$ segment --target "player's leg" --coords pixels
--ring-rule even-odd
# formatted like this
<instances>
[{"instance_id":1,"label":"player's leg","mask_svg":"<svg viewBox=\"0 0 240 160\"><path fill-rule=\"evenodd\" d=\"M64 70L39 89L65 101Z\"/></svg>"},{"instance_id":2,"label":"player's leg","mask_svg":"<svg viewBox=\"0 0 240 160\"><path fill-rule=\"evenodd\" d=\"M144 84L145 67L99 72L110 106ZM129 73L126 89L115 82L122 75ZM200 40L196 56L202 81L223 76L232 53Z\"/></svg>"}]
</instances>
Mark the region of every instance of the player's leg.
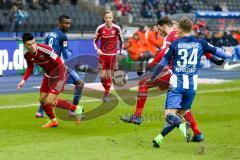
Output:
<instances>
[{"instance_id":1,"label":"player's leg","mask_svg":"<svg viewBox=\"0 0 240 160\"><path fill-rule=\"evenodd\" d=\"M103 99L104 102L106 102L110 101L109 97L110 89L112 85L112 76L115 69L116 71L117 67L117 63L116 58L118 57L114 56L106 56L105 59L105 63L104 61L105 65L106 72L105 74L106 80L105 87L105 91Z\"/></svg>"},{"instance_id":2,"label":"player's leg","mask_svg":"<svg viewBox=\"0 0 240 160\"><path fill-rule=\"evenodd\" d=\"M41 127L46 128L57 127L58 125L58 121L53 110L53 105L50 103L48 103L49 99L48 97L48 93L45 93L41 92L40 95L40 102L43 109L48 116L49 117L49 121Z\"/></svg>"},{"instance_id":3,"label":"player's leg","mask_svg":"<svg viewBox=\"0 0 240 160\"><path fill-rule=\"evenodd\" d=\"M35 115L37 119L38 118L43 118L44 116L44 111L47 112L43 109L44 99L46 98L49 91L48 80L48 79L44 74L42 82L40 89L40 103L39 108Z\"/></svg>"},{"instance_id":4,"label":"player's leg","mask_svg":"<svg viewBox=\"0 0 240 160\"><path fill-rule=\"evenodd\" d=\"M149 89L151 84L147 84L147 82L150 78L150 74L147 74L142 76L139 82L138 92L137 101L135 109L135 113L133 115L124 117L120 117L120 118L123 122L132 123L139 125L142 123L142 114L146 100L147 100L147 96L148 90Z\"/></svg>"},{"instance_id":5,"label":"player's leg","mask_svg":"<svg viewBox=\"0 0 240 160\"><path fill-rule=\"evenodd\" d=\"M38 108L38 110L35 115L36 118L44 118L44 111L41 104L40 104Z\"/></svg>"},{"instance_id":6,"label":"player's leg","mask_svg":"<svg viewBox=\"0 0 240 160\"><path fill-rule=\"evenodd\" d=\"M72 79L75 86L74 90L73 101L72 103L75 105L79 105L78 104L81 98L84 85L84 83L80 78L78 74L77 74L75 70L73 70L69 73L71 77L71 79Z\"/></svg>"},{"instance_id":7,"label":"player's leg","mask_svg":"<svg viewBox=\"0 0 240 160\"><path fill-rule=\"evenodd\" d=\"M194 136L192 138L192 142L200 142L204 140L204 139L203 135L199 129L196 121L191 111L192 110L186 110L184 113L184 117L186 121L188 121L192 130L194 134Z\"/></svg>"},{"instance_id":8,"label":"player's leg","mask_svg":"<svg viewBox=\"0 0 240 160\"><path fill-rule=\"evenodd\" d=\"M108 92L107 89L108 89L107 84L107 58L106 60L107 56L101 55L99 58L99 62L98 67L100 71L100 78L102 85L104 88L104 92L103 101L105 102L106 99L104 98L108 96Z\"/></svg>"},{"instance_id":9,"label":"player's leg","mask_svg":"<svg viewBox=\"0 0 240 160\"><path fill-rule=\"evenodd\" d=\"M147 73L142 76L139 82L138 94L136 106L135 113L129 117L121 117L121 120L125 122L131 123L138 124L138 125L142 123L142 113L147 99L148 93L149 88L158 87L162 91L166 90L169 86L169 82L171 71L170 72L167 68L164 72L163 70L163 74L159 75L153 82L149 83L150 77L151 75Z\"/></svg>"},{"instance_id":10,"label":"player's leg","mask_svg":"<svg viewBox=\"0 0 240 160\"><path fill-rule=\"evenodd\" d=\"M154 147L159 147L163 140L163 137L170 133L175 127L178 127L183 134L187 141L190 141L190 136L188 123L183 122L180 116L179 115L179 110L183 107L179 104L181 104L182 98L183 95L182 95L181 91L173 90L169 90L167 96L166 100L165 113L165 125L161 132L158 136L154 138L153 143Z\"/></svg>"},{"instance_id":11,"label":"player's leg","mask_svg":"<svg viewBox=\"0 0 240 160\"><path fill-rule=\"evenodd\" d=\"M194 135L192 139L193 142L200 142L204 140L203 135L200 131L194 118L193 114L191 112L191 106L193 102L195 95L195 91L193 90L187 90L184 94L182 103L180 104L184 107L184 111L183 113L185 120L189 122L190 126L194 133Z\"/></svg>"}]
</instances>

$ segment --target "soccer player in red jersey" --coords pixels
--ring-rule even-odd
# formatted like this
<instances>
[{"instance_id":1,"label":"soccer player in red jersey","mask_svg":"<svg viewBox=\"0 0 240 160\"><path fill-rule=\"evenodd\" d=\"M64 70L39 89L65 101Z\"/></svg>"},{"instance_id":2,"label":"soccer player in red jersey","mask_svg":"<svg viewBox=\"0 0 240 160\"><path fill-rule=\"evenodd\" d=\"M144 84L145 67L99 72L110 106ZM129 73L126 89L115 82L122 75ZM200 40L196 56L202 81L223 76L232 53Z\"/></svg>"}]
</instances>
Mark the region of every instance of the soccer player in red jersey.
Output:
<instances>
[{"instance_id":1,"label":"soccer player in red jersey","mask_svg":"<svg viewBox=\"0 0 240 160\"><path fill-rule=\"evenodd\" d=\"M31 33L23 33L22 39L24 46L26 50L24 53L24 57L27 62L27 68L23 78L18 85L18 89L22 88L34 69L34 64L36 64L43 68L44 72L45 72L43 78L42 84L40 90L40 96L39 100L44 110L49 117L50 121L41 127L49 128L58 126L58 121L53 111L53 106L68 110L70 110L70 116L77 116L81 114L80 111L77 106L74 105L65 100L57 97L62 92L67 79L67 71L65 66L61 59L50 46L43 44L37 44L34 37ZM79 123L79 119L77 117L77 123Z\"/></svg>"},{"instance_id":2,"label":"soccer player in red jersey","mask_svg":"<svg viewBox=\"0 0 240 160\"><path fill-rule=\"evenodd\" d=\"M155 80L149 83L148 81L150 80L150 74L141 77L139 84L137 101L136 108L134 115L133 115L129 117L121 117L121 120L125 122L131 123L138 124L138 125L142 123L142 113L146 101L149 88L157 87L162 91L168 89L172 70L171 63ZM154 59L148 66L148 68L153 68L157 64L158 64L168 50L169 45L173 42L179 38L178 35L177 31L175 31L175 29L174 25L170 19L166 17L163 17L158 23L158 28L161 32L163 36L165 36L163 43L162 49L161 50ZM187 110L185 113L184 118L189 122L194 133L193 139L191 140L196 141L201 141L203 140L203 136L198 128L197 124L190 110ZM210 59L213 63L220 64L224 62L221 60L214 59L211 54L205 54L209 60Z\"/></svg>"},{"instance_id":3,"label":"soccer player in red jersey","mask_svg":"<svg viewBox=\"0 0 240 160\"><path fill-rule=\"evenodd\" d=\"M106 11L104 15L104 19L105 23L98 26L95 33L94 44L94 46L96 50L99 55L99 68L101 71L101 82L105 90L103 98L104 103L105 102L109 101L109 93L112 82L111 78L114 70L117 70L117 64L116 57L118 49L118 39L120 43L119 45L120 53L121 55L122 46L123 42L121 28L117 25L112 22L113 20L113 13L110 11ZM100 38L100 45L98 48L98 42Z\"/></svg>"}]
</instances>

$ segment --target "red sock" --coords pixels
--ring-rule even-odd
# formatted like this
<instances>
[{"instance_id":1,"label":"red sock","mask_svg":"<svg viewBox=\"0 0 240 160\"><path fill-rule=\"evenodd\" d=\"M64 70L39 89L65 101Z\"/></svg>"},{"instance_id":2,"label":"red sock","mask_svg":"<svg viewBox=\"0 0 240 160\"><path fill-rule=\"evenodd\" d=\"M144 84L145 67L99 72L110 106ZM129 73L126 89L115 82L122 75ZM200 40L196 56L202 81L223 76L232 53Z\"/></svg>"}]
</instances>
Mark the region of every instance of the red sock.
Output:
<instances>
[{"instance_id":1,"label":"red sock","mask_svg":"<svg viewBox=\"0 0 240 160\"><path fill-rule=\"evenodd\" d=\"M76 106L67 101L62 99L58 99L56 103L56 107L61 108L66 110L70 110L74 111L76 108Z\"/></svg>"},{"instance_id":2,"label":"red sock","mask_svg":"<svg viewBox=\"0 0 240 160\"><path fill-rule=\"evenodd\" d=\"M106 78L102 78L101 76L101 81L102 85L106 91Z\"/></svg>"},{"instance_id":3,"label":"red sock","mask_svg":"<svg viewBox=\"0 0 240 160\"><path fill-rule=\"evenodd\" d=\"M198 128L197 124L192 113L190 112L192 111L189 111L185 113L184 116L185 120L190 123L190 126L194 133L194 135L197 135L201 133L199 129Z\"/></svg>"},{"instance_id":4,"label":"red sock","mask_svg":"<svg viewBox=\"0 0 240 160\"><path fill-rule=\"evenodd\" d=\"M141 84L141 81L139 85L139 90L137 99L137 103L135 112L135 116L141 116L142 114L142 112L144 108L145 103L147 99L148 87L144 84L145 83Z\"/></svg>"},{"instance_id":5,"label":"red sock","mask_svg":"<svg viewBox=\"0 0 240 160\"><path fill-rule=\"evenodd\" d=\"M112 83L112 82L111 78L107 77L109 78L106 78L106 86L104 96L107 96L109 94Z\"/></svg>"},{"instance_id":6,"label":"red sock","mask_svg":"<svg viewBox=\"0 0 240 160\"><path fill-rule=\"evenodd\" d=\"M46 105L42 105L42 107L43 109L50 119L52 119L56 118L54 112L53 111L53 107L49 104L44 104Z\"/></svg>"}]
</instances>

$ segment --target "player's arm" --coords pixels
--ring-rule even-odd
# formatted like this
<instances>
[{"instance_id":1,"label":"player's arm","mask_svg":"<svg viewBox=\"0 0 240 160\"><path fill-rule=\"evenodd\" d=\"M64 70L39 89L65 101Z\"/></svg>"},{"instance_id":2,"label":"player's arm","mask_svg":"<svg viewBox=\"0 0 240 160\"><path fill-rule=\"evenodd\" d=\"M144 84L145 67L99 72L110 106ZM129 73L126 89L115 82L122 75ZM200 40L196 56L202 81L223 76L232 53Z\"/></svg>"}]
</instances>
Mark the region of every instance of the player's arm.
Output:
<instances>
[{"instance_id":1,"label":"player's arm","mask_svg":"<svg viewBox=\"0 0 240 160\"><path fill-rule=\"evenodd\" d=\"M18 88L22 88L26 81L32 73L34 68L34 64L32 62L28 61L27 62L27 68L22 79L18 85Z\"/></svg>"},{"instance_id":2,"label":"player's arm","mask_svg":"<svg viewBox=\"0 0 240 160\"><path fill-rule=\"evenodd\" d=\"M170 44L168 43L165 48L162 49L156 56L151 63L148 64L148 68L152 68L160 62L160 61L164 56L166 52L167 51Z\"/></svg>"},{"instance_id":3,"label":"player's arm","mask_svg":"<svg viewBox=\"0 0 240 160\"><path fill-rule=\"evenodd\" d=\"M222 65L224 61L223 59L219 59L214 57L213 55L209 53L205 53L206 58L210 60L212 62L217 65Z\"/></svg>"},{"instance_id":4,"label":"player's arm","mask_svg":"<svg viewBox=\"0 0 240 160\"><path fill-rule=\"evenodd\" d=\"M100 37L99 28L100 27L98 27L95 32L94 42L93 43L94 47L98 54L102 54L102 52L100 48L98 48L98 41Z\"/></svg>"},{"instance_id":5,"label":"player's arm","mask_svg":"<svg viewBox=\"0 0 240 160\"><path fill-rule=\"evenodd\" d=\"M153 72L151 76L151 81L152 81L156 78L166 65L169 65L169 61L172 56L173 56L174 50L172 43L167 50L166 53L159 63L158 63Z\"/></svg>"},{"instance_id":6,"label":"player's arm","mask_svg":"<svg viewBox=\"0 0 240 160\"><path fill-rule=\"evenodd\" d=\"M207 52L215 55L223 59L226 59L231 57L233 52L233 49L230 48L226 50L226 51L225 53L222 49L218 48L215 47L207 42L208 41L202 40L201 42L205 53L206 52Z\"/></svg>"},{"instance_id":7,"label":"player's arm","mask_svg":"<svg viewBox=\"0 0 240 160\"><path fill-rule=\"evenodd\" d=\"M67 60L71 57L72 53L70 49L68 47L68 39L66 35L61 38L61 41L62 45L61 43L62 47L62 53L64 60Z\"/></svg>"},{"instance_id":8,"label":"player's arm","mask_svg":"<svg viewBox=\"0 0 240 160\"><path fill-rule=\"evenodd\" d=\"M119 42L119 53L121 54L122 53L123 45L123 38L121 29L119 26L119 32L118 36Z\"/></svg>"}]
</instances>

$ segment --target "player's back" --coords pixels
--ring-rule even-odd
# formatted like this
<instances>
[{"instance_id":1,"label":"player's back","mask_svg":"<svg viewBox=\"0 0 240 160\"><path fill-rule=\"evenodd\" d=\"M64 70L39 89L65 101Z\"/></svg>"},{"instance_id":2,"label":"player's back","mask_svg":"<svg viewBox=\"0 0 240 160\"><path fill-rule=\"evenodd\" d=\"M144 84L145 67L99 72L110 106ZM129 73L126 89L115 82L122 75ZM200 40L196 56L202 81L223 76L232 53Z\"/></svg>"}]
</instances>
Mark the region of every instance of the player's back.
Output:
<instances>
[{"instance_id":1,"label":"player's back","mask_svg":"<svg viewBox=\"0 0 240 160\"><path fill-rule=\"evenodd\" d=\"M174 88L192 89L196 90L197 86L197 80L198 76L197 73L199 69L200 65L201 56L202 56L204 52L204 48L202 40L196 38L192 36L187 36L179 39L174 42L170 45L170 49L173 53L172 58L173 56L173 74L171 78L171 84L172 84Z\"/></svg>"},{"instance_id":2,"label":"player's back","mask_svg":"<svg viewBox=\"0 0 240 160\"><path fill-rule=\"evenodd\" d=\"M63 48L65 44L63 43L67 43L67 38L64 32L60 30L62 29L59 28L55 28L57 29L52 30L46 38L44 43L48 45L54 49L54 50L58 55L59 56L61 57L61 55Z\"/></svg>"}]
</instances>

